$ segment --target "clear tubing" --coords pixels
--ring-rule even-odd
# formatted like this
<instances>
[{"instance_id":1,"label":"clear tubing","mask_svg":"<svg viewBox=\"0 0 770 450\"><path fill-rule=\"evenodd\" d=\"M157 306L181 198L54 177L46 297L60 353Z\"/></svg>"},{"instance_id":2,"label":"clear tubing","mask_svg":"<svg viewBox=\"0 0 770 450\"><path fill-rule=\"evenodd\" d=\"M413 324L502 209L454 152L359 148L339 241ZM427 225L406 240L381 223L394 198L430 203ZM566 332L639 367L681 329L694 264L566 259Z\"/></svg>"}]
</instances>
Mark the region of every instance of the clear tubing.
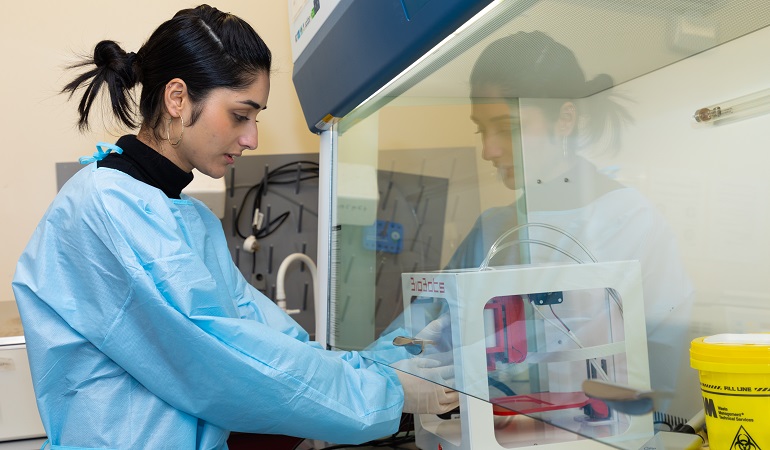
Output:
<instances>
[{"instance_id":1,"label":"clear tubing","mask_svg":"<svg viewBox=\"0 0 770 450\"><path fill-rule=\"evenodd\" d=\"M550 243L544 241L531 239L524 239L508 242L495 248L495 252L490 251L488 255L489 261L498 252L506 248L523 243L539 244L552 249L566 256L579 264L584 264L584 262L570 253ZM611 297L619 309L621 317L623 313L623 306L617 294L613 289L605 288L605 292ZM598 262L594 258L592 262ZM589 253L590 258L594 257Z\"/></svg>"},{"instance_id":2,"label":"clear tubing","mask_svg":"<svg viewBox=\"0 0 770 450\"><path fill-rule=\"evenodd\" d=\"M598 262L589 250L573 236L565 231L555 226L543 223L528 223L515 226L504 233L493 243L479 269L481 271L486 270L492 257L498 252L500 243L507 237L523 228L534 227L540 227L553 230L565 236L571 240L583 250L588 255L592 262Z\"/></svg>"}]
</instances>

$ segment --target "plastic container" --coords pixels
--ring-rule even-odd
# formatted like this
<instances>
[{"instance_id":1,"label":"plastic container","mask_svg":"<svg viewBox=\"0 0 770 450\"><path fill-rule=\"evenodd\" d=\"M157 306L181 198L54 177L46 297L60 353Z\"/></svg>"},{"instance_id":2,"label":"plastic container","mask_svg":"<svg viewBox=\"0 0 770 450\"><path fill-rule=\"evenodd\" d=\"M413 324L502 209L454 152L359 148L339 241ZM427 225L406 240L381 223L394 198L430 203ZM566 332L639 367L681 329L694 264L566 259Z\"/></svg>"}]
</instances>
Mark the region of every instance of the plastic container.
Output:
<instances>
[{"instance_id":1,"label":"plastic container","mask_svg":"<svg viewBox=\"0 0 770 450\"><path fill-rule=\"evenodd\" d=\"M770 449L770 333L756 334L722 334L694 339L691 344L690 355L691 367L699 371L700 383L709 442L709 447L714 450L751 449Z\"/></svg>"}]
</instances>

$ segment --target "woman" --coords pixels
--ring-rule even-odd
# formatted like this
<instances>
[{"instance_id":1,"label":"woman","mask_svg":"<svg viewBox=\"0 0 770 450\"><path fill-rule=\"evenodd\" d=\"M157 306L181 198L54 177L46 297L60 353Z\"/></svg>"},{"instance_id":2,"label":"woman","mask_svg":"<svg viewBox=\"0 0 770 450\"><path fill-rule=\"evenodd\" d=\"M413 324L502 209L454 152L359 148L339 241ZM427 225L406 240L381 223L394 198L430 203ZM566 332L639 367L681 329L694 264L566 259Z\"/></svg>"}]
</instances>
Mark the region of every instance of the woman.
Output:
<instances>
[{"instance_id":1,"label":"woman","mask_svg":"<svg viewBox=\"0 0 770 450\"><path fill-rule=\"evenodd\" d=\"M131 128L135 125L131 88L138 83L142 87L138 107L142 122L137 135L122 136L115 145L100 143L89 163L64 186L44 216L19 261L13 287L23 322L39 410L52 448L181 448L212 449L225 448L229 431L293 435L336 442L360 442L396 432L402 412L443 411L457 401L441 387L416 381L387 367L369 364L360 354L324 351L289 317L245 281L233 264L219 220L200 202L180 192L192 179L192 168L214 178L222 177L234 158L257 146L257 116L267 107L271 52L253 29L239 18L204 5L181 11L160 26L136 53L127 53L113 41L98 42L92 58L76 67L96 65L63 88L72 95L81 88L85 91L79 105L81 130L87 128L90 110L103 85L107 88L114 116Z\"/></svg>"},{"instance_id":2,"label":"woman","mask_svg":"<svg viewBox=\"0 0 770 450\"><path fill-rule=\"evenodd\" d=\"M493 208L483 213L450 262L451 269L479 267L486 259L493 242L509 230L519 227L505 242L520 240L530 242L505 248L488 261L492 265L560 262L565 263L600 261L638 260L641 264L652 384L653 389L678 393L698 386L678 383L678 378L685 374L672 367L672 361L686 361L685 352L689 343L686 334L691 314L692 286L681 264L675 238L664 219L638 191L625 186L601 172L581 155L607 148L614 151L619 147L620 126L630 118L622 107L601 91L613 86L610 77L602 74L588 81L573 52L543 32L518 33L500 38L486 47L476 61L471 74L471 116L481 137L482 157L493 164L504 186L515 192L516 200L509 206ZM596 330L595 311L586 311L586 305L566 300L555 308L561 316L577 318L578 324L569 325L579 334L578 325L588 334ZM548 351L566 350L572 342L556 331L554 342L548 344ZM565 231L584 244L583 249L566 235L554 229Z\"/></svg>"}]
</instances>

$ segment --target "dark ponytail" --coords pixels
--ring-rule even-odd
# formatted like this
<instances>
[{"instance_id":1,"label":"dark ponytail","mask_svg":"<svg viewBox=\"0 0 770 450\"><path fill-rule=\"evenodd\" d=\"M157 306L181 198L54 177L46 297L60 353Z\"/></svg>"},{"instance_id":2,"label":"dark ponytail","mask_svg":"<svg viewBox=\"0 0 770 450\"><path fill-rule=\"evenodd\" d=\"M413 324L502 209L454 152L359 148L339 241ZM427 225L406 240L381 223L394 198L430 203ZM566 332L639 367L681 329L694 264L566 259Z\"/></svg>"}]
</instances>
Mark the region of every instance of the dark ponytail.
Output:
<instances>
[{"instance_id":1,"label":"dark ponytail","mask_svg":"<svg viewBox=\"0 0 770 450\"><path fill-rule=\"evenodd\" d=\"M236 90L245 89L259 76L269 76L271 65L271 53L264 42L248 23L238 17L207 5L202 5L195 8L181 10L171 19L160 25L136 54L127 53L114 41L103 41L96 45L93 58L74 65L74 69L96 64L94 69L82 74L65 86L62 92L69 92L71 97L80 87L85 90L78 109L80 117L78 123L80 130L87 129L89 112L103 84L107 86L113 113L122 123L131 128L137 127L136 112L140 114L144 123L156 132L162 116L163 98L166 84L175 77L184 80L194 107L189 125L193 125L201 113L203 101L213 89L222 87ZM142 87L137 111L132 89L138 82Z\"/></svg>"},{"instance_id":2,"label":"dark ponytail","mask_svg":"<svg viewBox=\"0 0 770 450\"><path fill-rule=\"evenodd\" d=\"M69 67L76 68L92 65L96 67L80 75L64 87L62 93L69 93L71 98L75 91L82 87L86 89L78 107L79 118L77 127L82 131L88 130L88 118L91 108L101 89L102 85L106 84L110 99L112 111L117 118L130 128L136 127L133 112L135 104L131 89L137 82L134 68L135 60L133 53L126 53L115 41L105 40L98 43L95 48L93 57Z\"/></svg>"},{"instance_id":3,"label":"dark ponytail","mask_svg":"<svg viewBox=\"0 0 770 450\"><path fill-rule=\"evenodd\" d=\"M610 96L604 93L599 93L601 100L585 102L580 100L576 100L582 113L584 122L580 128L580 139L573 150L577 150L581 148L590 148L591 144L603 142L603 149L597 147L591 153L606 150L611 154L617 152L622 144L622 128L627 124L633 122L633 118L625 107L620 104L617 100L629 101L629 99L618 93L614 93ZM587 81L586 85L589 92L600 92L615 84L608 74L600 74L591 80Z\"/></svg>"}]
</instances>

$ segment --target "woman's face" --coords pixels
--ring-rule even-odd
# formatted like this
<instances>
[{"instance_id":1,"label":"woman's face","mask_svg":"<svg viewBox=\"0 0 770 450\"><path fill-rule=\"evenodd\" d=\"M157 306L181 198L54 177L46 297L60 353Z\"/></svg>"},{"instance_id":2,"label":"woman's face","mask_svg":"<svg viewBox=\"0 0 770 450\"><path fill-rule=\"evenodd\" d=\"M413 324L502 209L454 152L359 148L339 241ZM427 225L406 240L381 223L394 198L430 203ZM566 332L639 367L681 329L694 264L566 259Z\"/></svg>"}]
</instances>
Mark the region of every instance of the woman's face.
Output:
<instances>
[{"instance_id":1,"label":"woman's face","mask_svg":"<svg viewBox=\"0 0 770 450\"><path fill-rule=\"evenodd\" d=\"M186 126L180 144L172 148L171 153L166 155L178 166L189 173L193 168L213 178L220 178L225 175L228 166L234 163L234 158L241 156L243 150L255 150L258 145L257 115L266 108L270 87L269 76L261 74L246 89L237 91L226 88L215 88L203 102L201 114L192 126ZM178 134L180 127L179 121L174 119L171 126L171 136L172 142ZM189 118L192 110L188 106L183 113L183 117Z\"/></svg>"},{"instance_id":2,"label":"woman's face","mask_svg":"<svg viewBox=\"0 0 770 450\"><path fill-rule=\"evenodd\" d=\"M522 149L514 146L521 146L527 150L544 151L551 141L552 128L540 108L532 106L519 107L519 101L495 101L490 99L489 103L485 101L473 102L471 112L471 119L477 126L477 133L481 136L482 158L492 163L506 187L513 189L517 189L514 167L515 163L514 150L521 153Z\"/></svg>"}]
</instances>

